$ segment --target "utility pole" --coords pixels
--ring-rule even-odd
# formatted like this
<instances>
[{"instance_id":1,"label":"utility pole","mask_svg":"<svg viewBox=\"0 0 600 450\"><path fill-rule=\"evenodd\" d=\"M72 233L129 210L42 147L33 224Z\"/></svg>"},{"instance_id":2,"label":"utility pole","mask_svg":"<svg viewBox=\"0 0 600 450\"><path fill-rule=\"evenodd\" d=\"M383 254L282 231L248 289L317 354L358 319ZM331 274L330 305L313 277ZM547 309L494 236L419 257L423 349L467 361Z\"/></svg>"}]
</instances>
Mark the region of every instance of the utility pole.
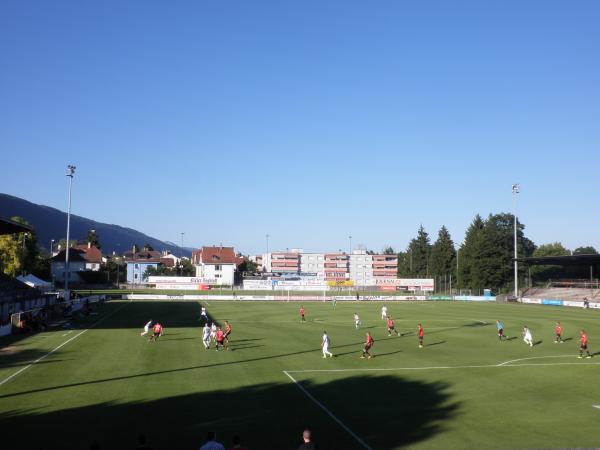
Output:
<instances>
[{"instance_id":1,"label":"utility pole","mask_svg":"<svg viewBox=\"0 0 600 450\"><path fill-rule=\"evenodd\" d=\"M520 190L519 184L512 184L513 204L513 208L514 230L514 296L518 298L518 264L517 260L518 256L517 230L517 195Z\"/></svg>"},{"instance_id":2,"label":"utility pole","mask_svg":"<svg viewBox=\"0 0 600 450\"><path fill-rule=\"evenodd\" d=\"M70 272L69 269L70 238L70 221L71 209L72 187L73 179L76 167L72 165L67 165L67 171L66 176L69 177L68 207L67 220L67 233L66 240L65 265L65 300L70 300L69 285Z\"/></svg>"}]
</instances>

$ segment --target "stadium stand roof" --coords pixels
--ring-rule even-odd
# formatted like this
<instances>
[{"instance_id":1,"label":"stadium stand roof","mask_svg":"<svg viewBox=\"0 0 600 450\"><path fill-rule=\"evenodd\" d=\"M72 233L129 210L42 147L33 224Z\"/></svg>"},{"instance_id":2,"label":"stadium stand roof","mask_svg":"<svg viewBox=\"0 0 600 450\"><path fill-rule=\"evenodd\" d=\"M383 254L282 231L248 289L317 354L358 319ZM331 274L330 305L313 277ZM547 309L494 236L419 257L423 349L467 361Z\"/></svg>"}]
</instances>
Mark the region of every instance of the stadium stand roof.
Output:
<instances>
[{"instance_id":1,"label":"stadium stand roof","mask_svg":"<svg viewBox=\"0 0 600 450\"><path fill-rule=\"evenodd\" d=\"M531 265L548 265L571 266L588 266L600 264L600 255L596 254L583 254L579 255L552 256L540 257L533 257L517 258L517 262L522 262Z\"/></svg>"},{"instance_id":2,"label":"stadium stand roof","mask_svg":"<svg viewBox=\"0 0 600 450\"><path fill-rule=\"evenodd\" d=\"M32 228L28 225L24 225L20 223L4 218L0 217L0 235L13 234L15 233L28 232L32 231Z\"/></svg>"}]
</instances>

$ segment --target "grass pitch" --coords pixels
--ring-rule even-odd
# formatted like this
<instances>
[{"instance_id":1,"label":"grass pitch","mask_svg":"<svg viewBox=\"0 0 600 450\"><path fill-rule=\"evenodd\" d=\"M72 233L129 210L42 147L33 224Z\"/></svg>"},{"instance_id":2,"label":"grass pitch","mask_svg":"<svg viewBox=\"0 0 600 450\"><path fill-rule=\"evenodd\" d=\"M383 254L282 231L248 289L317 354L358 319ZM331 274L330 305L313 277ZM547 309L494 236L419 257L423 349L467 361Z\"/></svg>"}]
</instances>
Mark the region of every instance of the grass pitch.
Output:
<instances>
[{"instance_id":1,"label":"grass pitch","mask_svg":"<svg viewBox=\"0 0 600 450\"><path fill-rule=\"evenodd\" d=\"M534 306L438 302L392 303L387 305L403 337L388 336L380 316L381 302L338 302L335 311L330 303L305 303L307 322L300 324L297 303L208 301L208 313L219 322L229 320L233 327L230 352L204 351L200 339L199 302L113 302L104 305L99 316L75 323L74 330L54 330L26 337L0 340L0 422L2 449L87 449L95 441L104 449L135 449L137 435L146 434L153 449L198 449L208 430L217 430L219 439L229 446L234 433L239 433L249 449L297 449L303 427L310 426L321 449L475 448L479 449L593 447L600 445L600 388L600 358L578 359L578 329L587 329L592 353L600 350L599 311ZM142 326L150 319L163 323L166 332L156 345L139 336ZM373 360L359 359L366 330L374 335ZM323 329L330 335L335 358L321 359L320 343ZM521 342L520 329L528 324L537 344L532 348ZM562 321L566 343L553 344L554 321ZM495 320L502 319L510 341L497 342ZM420 321L425 327L425 349L417 348L416 325ZM363 329L355 331L352 316L355 311L362 317Z\"/></svg>"}]
</instances>

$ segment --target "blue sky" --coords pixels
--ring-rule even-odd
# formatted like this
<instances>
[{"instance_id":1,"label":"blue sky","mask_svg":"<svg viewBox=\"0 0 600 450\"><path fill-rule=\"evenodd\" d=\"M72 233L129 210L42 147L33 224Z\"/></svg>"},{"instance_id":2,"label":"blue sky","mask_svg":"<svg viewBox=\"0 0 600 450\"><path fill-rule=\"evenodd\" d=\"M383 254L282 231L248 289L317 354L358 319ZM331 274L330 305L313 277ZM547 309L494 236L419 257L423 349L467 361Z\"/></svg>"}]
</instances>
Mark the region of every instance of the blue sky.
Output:
<instances>
[{"instance_id":1,"label":"blue sky","mask_svg":"<svg viewBox=\"0 0 600 450\"><path fill-rule=\"evenodd\" d=\"M76 214L137 229L159 238L177 242L183 230L187 247L223 242L248 253L265 251L265 233L271 234L270 248L302 247L310 251L347 249L349 233L354 243L378 250L388 244L403 250L421 223L433 236L444 223L458 243L475 215L512 210L511 183L520 182L519 212L528 236L538 244L559 241L571 248L591 244L600 249L598 194L600 186L600 57L600 3L596 1L466 1L380 2L348 1L108 2L40 2L7 0L0 3L0 147L3 164L0 191L66 210L66 163L77 165L73 209Z\"/></svg>"}]
</instances>

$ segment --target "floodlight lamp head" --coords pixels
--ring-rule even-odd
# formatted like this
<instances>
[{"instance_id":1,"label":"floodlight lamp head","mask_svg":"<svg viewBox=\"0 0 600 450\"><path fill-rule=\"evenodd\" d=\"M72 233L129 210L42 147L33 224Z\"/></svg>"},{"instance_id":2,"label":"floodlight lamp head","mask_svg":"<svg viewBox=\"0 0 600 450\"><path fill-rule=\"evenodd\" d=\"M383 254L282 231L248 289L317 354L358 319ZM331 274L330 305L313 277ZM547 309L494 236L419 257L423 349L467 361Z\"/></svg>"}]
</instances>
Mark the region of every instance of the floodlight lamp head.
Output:
<instances>
[{"instance_id":1,"label":"floodlight lamp head","mask_svg":"<svg viewBox=\"0 0 600 450\"><path fill-rule=\"evenodd\" d=\"M512 190L513 194L516 194L520 192L520 185L518 184L513 184L512 186Z\"/></svg>"},{"instance_id":2,"label":"floodlight lamp head","mask_svg":"<svg viewBox=\"0 0 600 450\"><path fill-rule=\"evenodd\" d=\"M71 177L73 177L75 172L76 166L72 165L69 164L67 167L67 171L66 176Z\"/></svg>"}]
</instances>

